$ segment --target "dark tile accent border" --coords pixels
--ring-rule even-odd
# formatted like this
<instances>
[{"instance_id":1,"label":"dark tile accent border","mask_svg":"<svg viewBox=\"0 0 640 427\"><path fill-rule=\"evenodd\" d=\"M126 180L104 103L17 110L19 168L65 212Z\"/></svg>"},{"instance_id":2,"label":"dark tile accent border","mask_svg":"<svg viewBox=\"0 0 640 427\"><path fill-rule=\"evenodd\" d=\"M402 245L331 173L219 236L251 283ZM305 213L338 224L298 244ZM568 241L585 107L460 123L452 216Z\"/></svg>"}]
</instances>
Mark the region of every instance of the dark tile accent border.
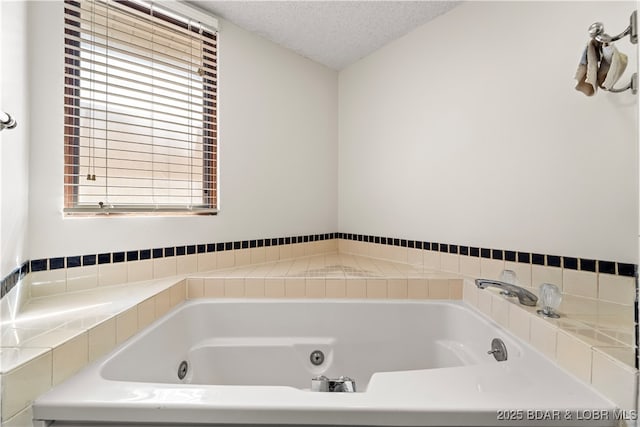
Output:
<instances>
[{"instance_id":1,"label":"dark tile accent border","mask_svg":"<svg viewBox=\"0 0 640 427\"><path fill-rule=\"evenodd\" d=\"M19 281L23 279L26 275L30 273L30 262L28 261L15 269L0 281L0 298L4 297L8 293L14 288Z\"/></svg>"},{"instance_id":2,"label":"dark tile accent border","mask_svg":"<svg viewBox=\"0 0 640 427\"><path fill-rule=\"evenodd\" d=\"M547 266L556 267L561 267L561 256L547 255Z\"/></svg>"},{"instance_id":3,"label":"dark tile accent border","mask_svg":"<svg viewBox=\"0 0 640 427\"><path fill-rule=\"evenodd\" d=\"M535 265L540 265L544 266L545 264L545 256L544 254L532 253L531 256L531 263Z\"/></svg>"},{"instance_id":4,"label":"dark tile accent border","mask_svg":"<svg viewBox=\"0 0 640 427\"><path fill-rule=\"evenodd\" d=\"M335 239L343 233L318 234L227 242L220 242L192 245L123 251L108 253L92 254L64 257L58 257L39 259L27 261L10 273L0 281L1 298L5 296L23 277L32 272L87 266L143 260L189 255L211 252L219 252L238 249L275 246L296 243L311 242ZM374 241L373 236L349 235L363 241ZM395 239L397 246L408 246L407 240ZM389 239L390 245L393 240Z\"/></svg>"},{"instance_id":5,"label":"dark tile accent border","mask_svg":"<svg viewBox=\"0 0 640 427\"><path fill-rule=\"evenodd\" d=\"M565 269L578 270L578 262L577 258L569 257L563 257L563 261L564 267Z\"/></svg>"},{"instance_id":6,"label":"dark tile accent border","mask_svg":"<svg viewBox=\"0 0 640 427\"><path fill-rule=\"evenodd\" d=\"M482 248L445 243L441 243L377 236L338 232L331 233L259 239L229 242L218 242L202 244L115 252L40 259L27 261L0 281L2 298L24 277L33 272L110 263L189 255L211 252L220 252L244 248L266 247L327 240L336 238L423 250L430 250L446 253L490 259L496 259L528 264L556 267L563 267L569 269L610 274L636 278L638 265L604 260L595 260L490 248Z\"/></svg>"},{"instance_id":7,"label":"dark tile accent border","mask_svg":"<svg viewBox=\"0 0 640 427\"><path fill-rule=\"evenodd\" d=\"M373 242L381 244L400 246L468 256L509 261L528 264L552 267L563 267L568 269L632 277L636 277L638 268L636 264L621 263L612 261L596 260L545 254L506 250L507 249L482 248L443 243L433 243L408 240L402 240L386 237L357 235L348 233L336 233L336 237L349 240ZM400 245L393 243L400 240ZM420 242L422 247L417 246Z\"/></svg>"}]
</instances>

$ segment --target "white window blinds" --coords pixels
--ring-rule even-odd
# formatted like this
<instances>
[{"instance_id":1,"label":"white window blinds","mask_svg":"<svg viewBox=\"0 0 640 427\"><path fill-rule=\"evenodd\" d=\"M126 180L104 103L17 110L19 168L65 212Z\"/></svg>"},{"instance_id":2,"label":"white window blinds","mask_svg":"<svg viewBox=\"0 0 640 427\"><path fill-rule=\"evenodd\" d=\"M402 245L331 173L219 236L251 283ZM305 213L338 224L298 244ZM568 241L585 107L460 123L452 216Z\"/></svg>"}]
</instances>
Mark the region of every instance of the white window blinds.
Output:
<instances>
[{"instance_id":1,"label":"white window blinds","mask_svg":"<svg viewBox=\"0 0 640 427\"><path fill-rule=\"evenodd\" d=\"M65 179L65 213L177 212L215 213L217 204L217 46L215 29L168 11L140 1L88 0L65 0Z\"/></svg>"}]
</instances>

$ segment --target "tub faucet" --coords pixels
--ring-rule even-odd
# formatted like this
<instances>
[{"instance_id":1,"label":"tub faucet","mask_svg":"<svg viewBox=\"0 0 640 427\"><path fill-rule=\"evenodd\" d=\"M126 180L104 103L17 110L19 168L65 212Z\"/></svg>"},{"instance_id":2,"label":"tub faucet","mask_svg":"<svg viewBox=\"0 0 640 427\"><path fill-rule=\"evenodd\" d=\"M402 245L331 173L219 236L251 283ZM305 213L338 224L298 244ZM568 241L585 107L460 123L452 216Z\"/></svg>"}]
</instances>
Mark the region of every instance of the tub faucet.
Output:
<instances>
[{"instance_id":1,"label":"tub faucet","mask_svg":"<svg viewBox=\"0 0 640 427\"><path fill-rule=\"evenodd\" d=\"M483 289L490 287L494 287L500 289L502 294L508 296L513 296L517 297L520 303L527 306L536 306L538 298L532 293L521 287L496 280L488 279L476 279L475 282L478 288Z\"/></svg>"}]
</instances>

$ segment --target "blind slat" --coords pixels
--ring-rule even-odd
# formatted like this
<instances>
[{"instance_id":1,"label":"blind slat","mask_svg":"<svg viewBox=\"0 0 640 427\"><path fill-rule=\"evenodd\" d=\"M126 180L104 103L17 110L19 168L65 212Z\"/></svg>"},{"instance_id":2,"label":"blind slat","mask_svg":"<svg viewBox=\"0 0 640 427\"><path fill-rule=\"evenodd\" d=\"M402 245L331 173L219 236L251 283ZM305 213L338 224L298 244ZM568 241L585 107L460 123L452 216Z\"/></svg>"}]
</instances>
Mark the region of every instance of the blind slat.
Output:
<instances>
[{"instance_id":1,"label":"blind slat","mask_svg":"<svg viewBox=\"0 0 640 427\"><path fill-rule=\"evenodd\" d=\"M149 130L148 134L143 134L139 133L138 135L152 137L157 137L162 132L168 132L172 134L189 136L190 135L200 135L189 132L182 131L176 125L173 129L157 126L166 123L162 120L155 120L155 126L149 126L139 123L125 122L111 119L107 122L112 125L121 125L130 128L134 127L136 128ZM92 118L88 116L81 116L81 117L70 115L65 115L65 117L70 119L72 118L76 119L79 118L90 121L99 122L106 122L104 119L96 118ZM69 128L89 128L89 126L68 125ZM112 128L107 128L106 125L100 130L105 130L117 132L119 130ZM207 129L203 130L208 134L215 131L214 129ZM74 132L66 132L67 135L74 136ZM168 124L175 125L174 122L165 122ZM119 115L113 112L112 116ZM128 116L131 118L135 118L135 116ZM94 126L93 129L100 129ZM216 119L214 115L212 119ZM194 130L198 131L202 132L202 130ZM150 131L153 130L155 134Z\"/></svg>"},{"instance_id":2,"label":"blind slat","mask_svg":"<svg viewBox=\"0 0 640 427\"><path fill-rule=\"evenodd\" d=\"M140 105L136 106L122 102L95 100L87 96L70 96L69 98L94 105L93 111L101 113L101 116L108 113L115 114L123 114L128 116L145 120L156 120L168 123L174 123L179 122L183 124L186 122L191 126L202 123L206 121L206 115L203 110L208 107L201 106L197 109L191 108L177 108L169 104L150 101L144 103L153 106L163 107L165 110L161 112L152 108L146 108ZM147 112L147 115L137 114L126 114L127 110L136 111L139 113ZM140 103L142 102L132 98L124 98L122 101L136 102ZM164 120L160 117L170 116L171 120ZM96 105L105 106L105 108L96 108ZM108 105L112 110L105 109ZM118 110L112 107L120 107ZM107 92L97 92L101 94Z\"/></svg>"},{"instance_id":3,"label":"blind slat","mask_svg":"<svg viewBox=\"0 0 640 427\"><path fill-rule=\"evenodd\" d=\"M65 55L66 59L69 59L66 66L73 67L73 63L77 58L79 53L81 58L86 62L95 64L99 66L113 65L115 63L122 63L140 68L147 67L147 64L152 61L159 65L156 58L140 56L133 56L130 51L117 49L113 46L109 46L109 52L121 52L124 54L118 55L108 54L101 52L96 52L84 47L81 43L79 46L74 47L73 52ZM163 73L176 76L177 77L184 78L185 73L191 73L197 67L201 65L214 67L216 63L203 58L200 62L191 62L175 63L170 67L164 66ZM77 40L75 37L68 36L67 38L71 41ZM215 81L215 78L208 78L206 79Z\"/></svg>"},{"instance_id":4,"label":"blind slat","mask_svg":"<svg viewBox=\"0 0 640 427\"><path fill-rule=\"evenodd\" d=\"M158 66L175 67L182 67L186 64L203 63L215 71L216 61L208 59L210 55L201 55L201 49L198 49L198 55L190 56L187 52L170 50L162 51L151 51L129 41L121 40L111 40L107 44L102 36L91 31L83 31L78 27L71 27L67 26L67 31L65 39L69 49L71 48L91 52L93 48L98 54L107 50L117 55L115 57L127 56L134 59L140 59L146 61L154 60ZM214 45L207 45L202 46L215 55L217 49ZM78 33L82 34L80 37L73 34ZM70 46L70 42L76 42Z\"/></svg>"},{"instance_id":5,"label":"blind slat","mask_svg":"<svg viewBox=\"0 0 640 427\"><path fill-rule=\"evenodd\" d=\"M74 70L90 74L95 78L78 76L85 83L103 85L113 88L117 88L129 91L132 99L140 99L147 95L153 95L152 89L166 91L168 90L158 83L170 83L174 86L182 87L188 89L185 91L173 89L172 92L177 95L190 96L196 99L208 99L205 95L214 95L216 86L211 84L207 84L207 89L199 90L200 96L197 92L191 96L193 88L183 84L177 83L168 79L158 78L153 79L159 84L153 83L151 84L142 82L134 77L145 76L141 73L129 72L127 77L93 70L88 68L78 67L67 67L70 72ZM151 90L145 91L114 83L113 80L119 80L141 86L149 86ZM174 97L158 94L154 94L154 96L178 102L185 102L178 96ZM105 77L105 81L96 79L95 75ZM108 77L112 78L111 82L106 79ZM139 96L132 96L137 93ZM85 90L90 88L85 86Z\"/></svg>"}]
</instances>

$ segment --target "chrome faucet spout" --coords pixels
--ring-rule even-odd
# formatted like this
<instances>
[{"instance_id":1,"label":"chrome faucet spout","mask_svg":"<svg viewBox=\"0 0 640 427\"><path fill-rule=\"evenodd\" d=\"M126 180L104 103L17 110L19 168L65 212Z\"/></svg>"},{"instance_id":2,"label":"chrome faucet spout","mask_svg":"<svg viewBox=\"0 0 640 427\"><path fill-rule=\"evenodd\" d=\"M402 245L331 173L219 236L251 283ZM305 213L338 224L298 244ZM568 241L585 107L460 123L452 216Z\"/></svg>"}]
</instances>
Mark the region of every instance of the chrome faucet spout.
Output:
<instances>
[{"instance_id":1,"label":"chrome faucet spout","mask_svg":"<svg viewBox=\"0 0 640 427\"><path fill-rule=\"evenodd\" d=\"M528 306L536 306L538 299L534 294L523 288L512 284L496 280L488 279L476 279L475 281L477 288L484 289L488 287L494 287L502 290L505 295L518 297L520 304Z\"/></svg>"}]
</instances>

